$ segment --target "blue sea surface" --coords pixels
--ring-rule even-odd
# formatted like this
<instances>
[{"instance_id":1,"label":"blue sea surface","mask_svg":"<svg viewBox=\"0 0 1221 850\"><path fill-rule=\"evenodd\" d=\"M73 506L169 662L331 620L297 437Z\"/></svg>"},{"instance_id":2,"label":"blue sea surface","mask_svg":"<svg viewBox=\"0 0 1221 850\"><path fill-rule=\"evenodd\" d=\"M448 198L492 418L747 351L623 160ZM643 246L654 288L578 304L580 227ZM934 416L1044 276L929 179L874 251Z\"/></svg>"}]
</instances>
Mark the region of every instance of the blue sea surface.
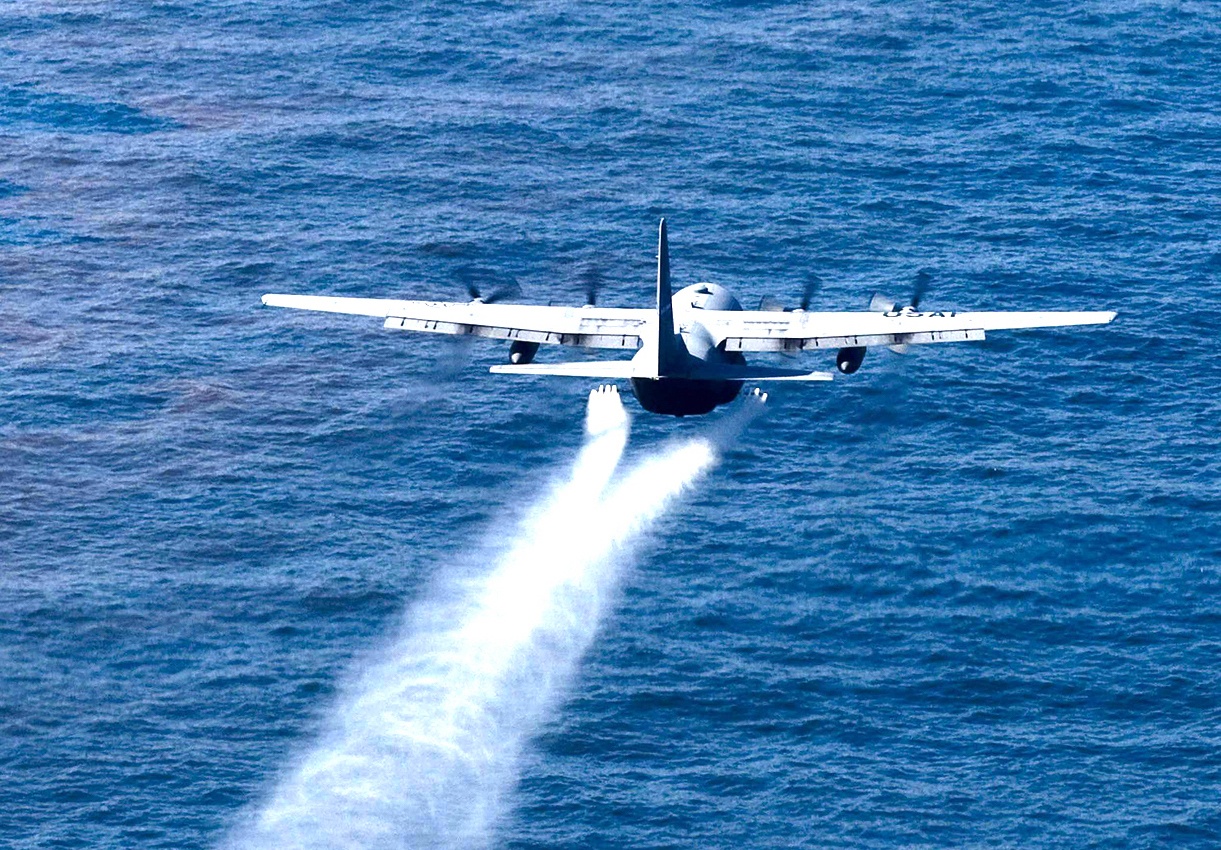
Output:
<instances>
[{"instance_id":1,"label":"blue sea surface","mask_svg":"<svg viewBox=\"0 0 1221 850\"><path fill-rule=\"evenodd\" d=\"M1216 349L1221 258L1221 5L1205 2L726 3L28 2L0 5L0 845L16 848L214 848L319 731L347 674L439 572L536 500L579 448L587 382L490 376L505 347L384 331L377 320L264 309L265 291L457 300L463 267L522 284L524 301L581 304L584 268L605 274L604 305L648 304L658 218L668 218L675 283L723 283L750 307L769 294L796 304L810 272L824 281L814 307L863 310L874 291L905 299L920 269L933 275L926 306L962 310L1117 309L1109 327L1000 333L980 343L870 352L860 373L826 385L784 386L720 467L650 532L566 700L529 749L496 847L1212 848L1221 845L1221 366ZM635 457L707 423L647 415L632 403Z\"/></svg>"}]
</instances>

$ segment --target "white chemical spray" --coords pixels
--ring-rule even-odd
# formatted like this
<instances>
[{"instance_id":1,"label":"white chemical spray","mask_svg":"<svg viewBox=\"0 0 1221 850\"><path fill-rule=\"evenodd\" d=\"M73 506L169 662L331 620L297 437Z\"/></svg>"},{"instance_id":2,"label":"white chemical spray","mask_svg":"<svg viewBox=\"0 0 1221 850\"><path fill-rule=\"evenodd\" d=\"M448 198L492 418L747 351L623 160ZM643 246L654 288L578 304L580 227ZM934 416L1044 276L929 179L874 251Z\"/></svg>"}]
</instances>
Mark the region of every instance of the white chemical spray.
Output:
<instances>
[{"instance_id":1,"label":"white chemical spray","mask_svg":"<svg viewBox=\"0 0 1221 850\"><path fill-rule=\"evenodd\" d=\"M604 602L616 583L623 552L641 530L657 519L672 500L716 462L718 445L735 435L761 408L765 396L754 394L710 437L692 439L661 449L608 488L628 439L628 418L615 387L602 387L590 393L586 430L588 437L570 476L530 515L491 569L446 598L416 605L402 637L354 683L340 705L331 730L280 784L270 801L233 843L242 848L466 848L487 846L506 794L515 785L518 754L564 691L600 621Z\"/></svg>"}]
</instances>

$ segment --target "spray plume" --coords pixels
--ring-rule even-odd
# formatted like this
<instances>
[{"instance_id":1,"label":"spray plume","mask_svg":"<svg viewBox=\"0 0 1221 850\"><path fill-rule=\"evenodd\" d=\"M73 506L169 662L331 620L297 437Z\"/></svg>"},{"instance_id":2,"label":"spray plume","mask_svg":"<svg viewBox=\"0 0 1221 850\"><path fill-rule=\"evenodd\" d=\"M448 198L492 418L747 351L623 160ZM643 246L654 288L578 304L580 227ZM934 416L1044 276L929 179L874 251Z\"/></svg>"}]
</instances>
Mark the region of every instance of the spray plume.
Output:
<instances>
[{"instance_id":1,"label":"spray plume","mask_svg":"<svg viewBox=\"0 0 1221 850\"><path fill-rule=\"evenodd\" d=\"M487 846L505 796L516 781L516 766L522 747L564 691L596 629L606 599L616 584L625 547L681 492L716 462L719 448L759 412L766 397L756 393L709 436L677 443L644 460L613 486L608 487L626 444L630 422L614 386L591 391L586 421L587 440L568 478L524 521L518 535L489 571L445 599L417 604L401 637L351 686L328 733L281 782L270 801L231 844L242 848L470 848Z\"/></svg>"}]
</instances>

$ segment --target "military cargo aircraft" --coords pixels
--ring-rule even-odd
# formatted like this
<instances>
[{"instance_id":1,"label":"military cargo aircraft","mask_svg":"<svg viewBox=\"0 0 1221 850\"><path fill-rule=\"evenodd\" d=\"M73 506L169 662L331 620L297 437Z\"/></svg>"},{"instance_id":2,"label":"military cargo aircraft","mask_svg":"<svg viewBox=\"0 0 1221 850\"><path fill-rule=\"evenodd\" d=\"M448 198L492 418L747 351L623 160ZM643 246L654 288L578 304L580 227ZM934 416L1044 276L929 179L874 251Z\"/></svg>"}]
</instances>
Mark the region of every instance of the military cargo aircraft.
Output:
<instances>
[{"instance_id":1,"label":"military cargo aircraft","mask_svg":"<svg viewBox=\"0 0 1221 850\"><path fill-rule=\"evenodd\" d=\"M928 311L919 309L924 287L919 281L910 303L901 307L875 296L868 311L826 312L808 310L809 293L798 308L788 309L766 298L757 310L746 310L726 288L712 283L696 283L672 293L666 222L662 218L659 229L655 304L648 308L609 308L590 303L580 307L495 303L472 288L468 303L282 294L263 295L264 305L383 318L385 328L510 341L508 363L492 366L492 373L627 380L644 410L672 416L701 415L736 399L744 383L767 381L831 381L832 373L747 363L745 353L835 350L837 370L846 375L858 371L869 347L885 346L901 351L912 345L983 340L987 331L1106 324L1117 314L1107 311L993 312ZM630 359L544 363L533 363L541 344L635 351Z\"/></svg>"}]
</instances>

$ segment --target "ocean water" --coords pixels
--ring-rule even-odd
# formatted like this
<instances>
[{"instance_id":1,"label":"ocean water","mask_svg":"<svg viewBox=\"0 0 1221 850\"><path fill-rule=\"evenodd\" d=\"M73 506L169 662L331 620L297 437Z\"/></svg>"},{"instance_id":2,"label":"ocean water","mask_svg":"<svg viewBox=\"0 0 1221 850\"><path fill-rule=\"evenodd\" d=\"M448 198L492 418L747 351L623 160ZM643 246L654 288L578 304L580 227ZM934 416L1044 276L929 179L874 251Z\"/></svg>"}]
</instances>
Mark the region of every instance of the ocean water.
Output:
<instances>
[{"instance_id":1,"label":"ocean water","mask_svg":"<svg viewBox=\"0 0 1221 850\"><path fill-rule=\"evenodd\" d=\"M489 376L505 347L393 333L358 317L293 314L259 306L265 291L459 299L464 268L489 281L517 280L529 302L580 303L585 269L604 274L603 304L639 307L650 298L657 218L668 217L675 284L715 280L750 305L767 294L796 302L810 272L822 279L815 306L862 309L876 290L903 299L921 269L933 276L925 305L955 309L1117 309L1108 328L998 333L983 343L870 352L860 373L830 384L776 388L761 419L631 547L581 660L526 738L492 826L471 847L1214 847L1221 843L1220 371L1213 343L1221 269L1221 8L1212 3L662 3L24 2L0 6L0 846L214 848L234 840L334 721L336 709L438 582L512 534L579 456L589 382ZM628 466L706 432L708 421L653 417L632 403Z\"/></svg>"}]
</instances>

